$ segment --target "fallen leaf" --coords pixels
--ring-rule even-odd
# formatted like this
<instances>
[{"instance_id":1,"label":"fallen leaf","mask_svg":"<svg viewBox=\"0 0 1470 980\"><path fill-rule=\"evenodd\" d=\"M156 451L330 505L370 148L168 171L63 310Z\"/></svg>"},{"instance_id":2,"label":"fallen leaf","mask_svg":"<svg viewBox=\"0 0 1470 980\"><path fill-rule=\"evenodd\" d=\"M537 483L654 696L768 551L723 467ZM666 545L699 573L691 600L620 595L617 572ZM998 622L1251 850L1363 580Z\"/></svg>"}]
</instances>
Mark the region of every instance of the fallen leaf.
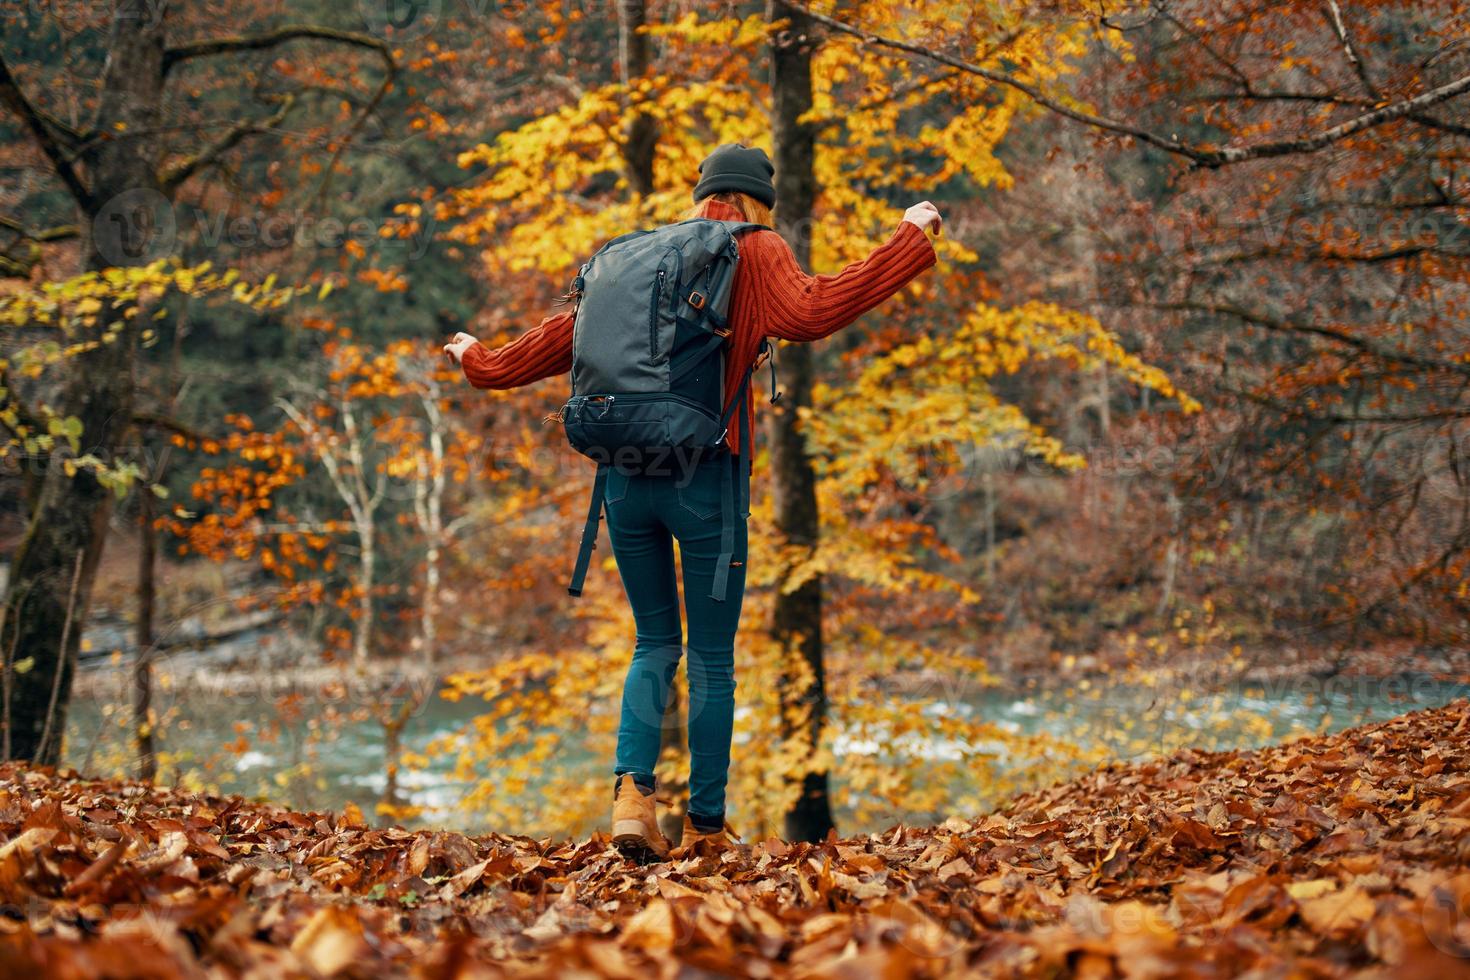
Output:
<instances>
[{"instance_id":1,"label":"fallen leaf","mask_svg":"<svg viewBox=\"0 0 1470 980\"><path fill-rule=\"evenodd\" d=\"M1360 888L1355 885L1300 902L1301 915L1309 926L1321 933L1332 934L1352 930L1373 917L1375 907L1372 898Z\"/></svg>"}]
</instances>

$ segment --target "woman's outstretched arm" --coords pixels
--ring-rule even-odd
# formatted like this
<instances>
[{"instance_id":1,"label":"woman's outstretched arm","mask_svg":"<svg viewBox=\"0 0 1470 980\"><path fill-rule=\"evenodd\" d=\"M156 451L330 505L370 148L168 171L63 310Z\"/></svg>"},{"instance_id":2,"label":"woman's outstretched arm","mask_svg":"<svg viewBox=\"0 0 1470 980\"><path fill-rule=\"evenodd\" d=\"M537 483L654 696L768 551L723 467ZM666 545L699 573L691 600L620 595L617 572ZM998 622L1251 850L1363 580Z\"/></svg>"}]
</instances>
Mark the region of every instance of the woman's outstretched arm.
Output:
<instances>
[{"instance_id":1,"label":"woman's outstretched arm","mask_svg":"<svg viewBox=\"0 0 1470 980\"><path fill-rule=\"evenodd\" d=\"M794 341L814 341L835 333L900 290L908 282L935 264L936 255L924 227L940 222L937 211L926 202L911 209L889 238L866 257L833 274L809 276L802 270L789 246L775 232L754 232L745 238L755 254L758 277L754 285L760 296L758 302L763 309L762 324L768 335Z\"/></svg>"},{"instance_id":2,"label":"woman's outstretched arm","mask_svg":"<svg viewBox=\"0 0 1470 980\"><path fill-rule=\"evenodd\" d=\"M544 319L535 327L503 346L492 350L468 334L457 334L454 341L444 347L447 355L459 363L471 385L481 389L509 389L570 372L572 359L572 327L575 311L570 309Z\"/></svg>"}]
</instances>

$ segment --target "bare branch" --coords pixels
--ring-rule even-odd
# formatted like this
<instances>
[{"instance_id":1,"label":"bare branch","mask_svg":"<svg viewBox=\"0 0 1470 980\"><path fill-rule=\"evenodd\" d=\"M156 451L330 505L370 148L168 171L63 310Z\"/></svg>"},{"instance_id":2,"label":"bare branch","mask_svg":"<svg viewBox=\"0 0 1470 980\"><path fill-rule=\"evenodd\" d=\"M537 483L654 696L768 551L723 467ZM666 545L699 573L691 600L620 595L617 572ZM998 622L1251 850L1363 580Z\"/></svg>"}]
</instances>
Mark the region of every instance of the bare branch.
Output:
<instances>
[{"instance_id":1,"label":"bare branch","mask_svg":"<svg viewBox=\"0 0 1470 980\"><path fill-rule=\"evenodd\" d=\"M205 441L211 437L192 428L180 421L171 417L144 412L135 412L132 417L134 425L144 428L150 428L173 433L195 441Z\"/></svg>"},{"instance_id":2,"label":"bare branch","mask_svg":"<svg viewBox=\"0 0 1470 980\"><path fill-rule=\"evenodd\" d=\"M1127 24L1107 14L1103 14L1098 18L1102 26L1119 33L1127 33L1139 30L1146 26L1162 14L1160 8L1151 4L1145 12L1135 21Z\"/></svg>"},{"instance_id":3,"label":"bare branch","mask_svg":"<svg viewBox=\"0 0 1470 980\"><path fill-rule=\"evenodd\" d=\"M326 165L316 197L319 202L324 199L336 164L350 142L392 87L398 68L390 46L381 38L358 32L339 30L321 26L297 24L285 26L262 34L229 36L192 42L169 48L164 52L163 71L165 75L177 65L190 59L228 53L265 50L296 40L313 40L357 46L375 51L383 62L385 73L382 82L339 141Z\"/></svg>"},{"instance_id":4,"label":"bare branch","mask_svg":"<svg viewBox=\"0 0 1470 980\"><path fill-rule=\"evenodd\" d=\"M267 132L280 125L295 103L295 95L287 95L276 112L263 119L242 121L232 126L215 141L194 155L166 169L159 181L165 193L170 193L195 173L217 161L222 155L251 135Z\"/></svg>"},{"instance_id":5,"label":"bare branch","mask_svg":"<svg viewBox=\"0 0 1470 980\"><path fill-rule=\"evenodd\" d=\"M1120 121L1109 119L1071 108L1055 100L1033 85L1005 72L984 67L965 60L857 28L790 0L779 0L782 6L801 13L833 30L856 38L869 46L884 47L929 60L1020 91L1041 105L1061 115L1090 126L1124 134L1179 155L1186 156L1202 164L1213 165L1217 153L1193 148L1178 141Z\"/></svg>"},{"instance_id":6,"label":"bare branch","mask_svg":"<svg viewBox=\"0 0 1470 980\"><path fill-rule=\"evenodd\" d=\"M301 430L308 441L312 450L326 470L330 480L360 529L369 516L362 510L359 499L348 484L335 454L328 441L322 437L319 427L310 421L295 405L285 398L277 398L276 403Z\"/></svg>"},{"instance_id":7,"label":"bare branch","mask_svg":"<svg viewBox=\"0 0 1470 980\"><path fill-rule=\"evenodd\" d=\"M389 46L381 39L368 34L334 29L322 26L297 24L284 26L273 31L255 35L236 35L196 41L165 49L162 69L165 76L175 67L186 60L226 53L266 50L294 40L307 39L321 40L369 48L377 51L389 69L390 74L396 73L396 66Z\"/></svg>"},{"instance_id":8,"label":"bare branch","mask_svg":"<svg viewBox=\"0 0 1470 980\"><path fill-rule=\"evenodd\" d=\"M1408 116L1409 119L1426 127L1436 129L1462 137L1470 138L1470 126L1451 122L1421 113L1413 113Z\"/></svg>"},{"instance_id":9,"label":"bare branch","mask_svg":"<svg viewBox=\"0 0 1470 980\"><path fill-rule=\"evenodd\" d=\"M263 619L252 620L236 626L215 632L158 643L152 647L152 654L162 656L186 650L203 650L215 645L273 626L285 620L286 612L276 612Z\"/></svg>"},{"instance_id":10,"label":"bare branch","mask_svg":"<svg viewBox=\"0 0 1470 980\"><path fill-rule=\"evenodd\" d=\"M81 130L55 114L37 106L32 106L38 116L68 152L70 159L76 160L82 149L95 138L95 134L88 130Z\"/></svg>"},{"instance_id":11,"label":"bare branch","mask_svg":"<svg viewBox=\"0 0 1470 980\"><path fill-rule=\"evenodd\" d=\"M1415 426L1470 418L1470 408L1417 412L1383 412L1368 414L1315 411L1299 401L1283 401L1255 391L1228 384L1217 379L1210 382L1217 391L1233 396L1279 413L1286 418L1299 419L1303 422L1339 425L1355 425L1359 424Z\"/></svg>"},{"instance_id":12,"label":"bare branch","mask_svg":"<svg viewBox=\"0 0 1470 980\"><path fill-rule=\"evenodd\" d=\"M80 229L75 225L62 225L41 229L32 229L11 218L0 216L0 228L11 233L12 237L0 251L0 276L27 278L33 269L43 258L39 245L79 237ZM25 243L30 243L28 248L19 249ZM25 251L23 255L16 252Z\"/></svg>"},{"instance_id":13,"label":"bare branch","mask_svg":"<svg viewBox=\"0 0 1470 980\"><path fill-rule=\"evenodd\" d=\"M1092 127L1126 135L1192 161L1195 167L1213 168L1250 160L1313 152L1360 132L1403 118L1412 117L1433 106L1470 91L1470 76L1465 76L1411 98L1387 105L1311 135L1294 139L1269 141L1220 149L1185 143L1127 123L1072 108L1051 97L1032 84L1003 71L992 69L917 45L865 31L790 0L780 0L782 6L801 13L833 30L857 38L868 46L883 47L949 66L1021 92L1053 112Z\"/></svg>"},{"instance_id":14,"label":"bare branch","mask_svg":"<svg viewBox=\"0 0 1470 980\"><path fill-rule=\"evenodd\" d=\"M189 43L163 50L163 72L167 76L174 66L191 59L241 51L261 51L294 41L309 40L362 47L377 52L384 66L384 78L335 146L322 174L322 183L316 192L317 201L325 200L335 167L348 146L391 89L399 70L387 41L372 35L307 24L293 24L260 34L236 35ZM235 137L235 144L247 135L248 131Z\"/></svg>"},{"instance_id":15,"label":"bare branch","mask_svg":"<svg viewBox=\"0 0 1470 980\"><path fill-rule=\"evenodd\" d=\"M392 85L396 71L396 66L390 58L387 64L388 69L381 84L371 97L363 106L336 146L332 155L325 165L322 181L318 189L316 199L319 205L324 202L336 164L347 147L386 95Z\"/></svg>"},{"instance_id":16,"label":"bare branch","mask_svg":"<svg viewBox=\"0 0 1470 980\"><path fill-rule=\"evenodd\" d=\"M1263 90L1251 88L1248 84L1240 91L1209 91L1190 96L1186 101L1195 105L1219 102L1246 101L1295 101L1342 106L1372 107L1378 104L1374 99L1348 96L1335 93L1318 93L1282 90ZM1470 126L1452 122L1421 112L1412 112L1407 115L1408 119L1425 127L1439 130L1463 137L1470 137Z\"/></svg>"},{"instance_id":17,"label":"bare branch","mask_svg":"<svg viewBox=\"0 0 1470 980\"><path fill-rule=\"evenodd\" d=\"M1324 245L1321 249L1309 252L1302 249L1274 248L1261 248L1245 252L1231 253L1202 261L1199 267L1219 267L1278 259L1298 260L1305 259L1328 263L1360 263L1369 265L1392 262L1424 255L1441 256L1454 259L1470 259L1470 251L1459 251L1434 245L1405 245L1378 251L1350 252L1346 251L1333 252Z\"/></svg>"},{"instance_id":18,"label":"bare branch","mask_svg":"<svg viewBox=\"0 0 1470 980\"><path fill-rule=\"evenodd\" d=\"M62 225L49 228L34 230L29 228L20 222L4 216L0 216L0 228L4 228L15 233L17 239L42 243L63 240L78 237L81 230L75 225Z\"/></svg>"},{"instance_id":19,"label":"bare branch","mask_svg":"<svg viewBox=\"0 0 1470 980\"><path fill-rule=\"evenodd\" d=\"M1300 101L1312 103L1362 107L1375 105L1374 100L1353 96L1346 96L1335 93L1322 93L1288 90L1258 89L1244 85L1240 91L1218 90L1209 90L1189 95L1184 101L1188 104L1204 104L1226 101Z\"/></svg>"},{"instance_id":20,"label":"bare branch","mask_svg":"<svg viewBox=\"0 0 1470 980\"><path fill-rule=\"evenodd\" d=\"M1396 350L1336 328L1279 319L1227 303L1177 302L1171 303L1147 304L1150 308L1169 311L1190 312L1229 316L1274 332L1293 333L1317 336L1361 351L1381 359L1433 371L1441 371L1470 376L1470 362L1438 360Z\"/></svg>"},{"instance_id":21,"label":"bare branch","mask_svg":"<svg viewBox=\"0 0 1470 980\"><path fill-rule=\"evenodd\" d=\"M1254 89L1251 80L1236 63L1219 51L1193 27L1167 9L1162 9L1159 14L1182 34L1188 37L1213 61L1217 64L1229 75L1237 80L1244 91L1250 92Z\"/></svg>"},{"instance_id":22,"label":"bare branch","mask_svg":"<svg viewBox=\"0 0 1470 980\"><path fill-rule=\"evenodd\" d=\"M1345 56L1366 91L1373 96L1377 97L1377 91L1367 72L1366 66L1348 32L1339 6L1336 0L1325 0L1328 18L1344 50Z\"/></svg>"},{"instance_id":23,"label":"bare branch","mask_svg":"<svg viewBox=\"0 0 1470 980\"><path fill-rule=\"evenodd\" d=\"M92 196L72 166L54 131L47 124L43 116L26 98L12 74L4 58L0 55L0 99L30 130L33 138L51 164L54 171L84 212L90 213L93 207Z\"/></svg>"}]
</instances>

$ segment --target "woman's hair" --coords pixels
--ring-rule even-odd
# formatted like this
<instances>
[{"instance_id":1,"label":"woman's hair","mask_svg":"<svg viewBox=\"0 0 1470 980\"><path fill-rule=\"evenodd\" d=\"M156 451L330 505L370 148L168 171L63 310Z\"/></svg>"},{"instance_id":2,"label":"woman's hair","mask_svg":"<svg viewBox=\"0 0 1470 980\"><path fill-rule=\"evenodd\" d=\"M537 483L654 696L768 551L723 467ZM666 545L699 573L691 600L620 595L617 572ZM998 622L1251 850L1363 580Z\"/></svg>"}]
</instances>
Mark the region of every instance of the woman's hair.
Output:
<instances>
[{"instance_id":1,"label":"woman's hair","mask_svg":"<svg viewBox=\"0 0 1470 980\"><path fill-rule=\"evenodd\" d=\"M744 221L773 226L772 211L760 201L744 193L732 191L720 191L702 198L685 214L684 218L706 217L710 203L716 201L735 207L741 214Z\"/></svg>"}]
</instances>

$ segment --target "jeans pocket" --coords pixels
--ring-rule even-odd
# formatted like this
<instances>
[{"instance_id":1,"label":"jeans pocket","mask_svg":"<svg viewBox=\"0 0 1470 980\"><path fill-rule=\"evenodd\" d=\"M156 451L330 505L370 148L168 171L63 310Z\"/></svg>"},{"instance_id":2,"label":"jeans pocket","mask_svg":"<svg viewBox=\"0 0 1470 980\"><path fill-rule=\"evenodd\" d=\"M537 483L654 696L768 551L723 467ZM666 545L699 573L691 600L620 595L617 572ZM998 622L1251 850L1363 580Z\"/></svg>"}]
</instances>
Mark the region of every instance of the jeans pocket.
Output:
<instances>
[{"instance_id":1,"label":"jeans pocket","mask_svg":"<svg viewBox=\"0 0 1470 980\"><path fill-rule=\"evenodd\" d=\"M629 490L630 478L628 474L622 472L615 467L609 467L604 492L604 504L609 506L622 500L627 496Z\"/></svg>"},{"instance_id":2,"label":"jeans pocket","mask_svg":"<svg viewBox=\"0 0 1470 980\"><path fill-rule=\"evenodd\" d=\"M703 464L697 467L687 478L675 481L676 496L680 506L700 520L710 520L719 517L721 512L721 475L718 465Z\"/></svg>"}]
</instances>

